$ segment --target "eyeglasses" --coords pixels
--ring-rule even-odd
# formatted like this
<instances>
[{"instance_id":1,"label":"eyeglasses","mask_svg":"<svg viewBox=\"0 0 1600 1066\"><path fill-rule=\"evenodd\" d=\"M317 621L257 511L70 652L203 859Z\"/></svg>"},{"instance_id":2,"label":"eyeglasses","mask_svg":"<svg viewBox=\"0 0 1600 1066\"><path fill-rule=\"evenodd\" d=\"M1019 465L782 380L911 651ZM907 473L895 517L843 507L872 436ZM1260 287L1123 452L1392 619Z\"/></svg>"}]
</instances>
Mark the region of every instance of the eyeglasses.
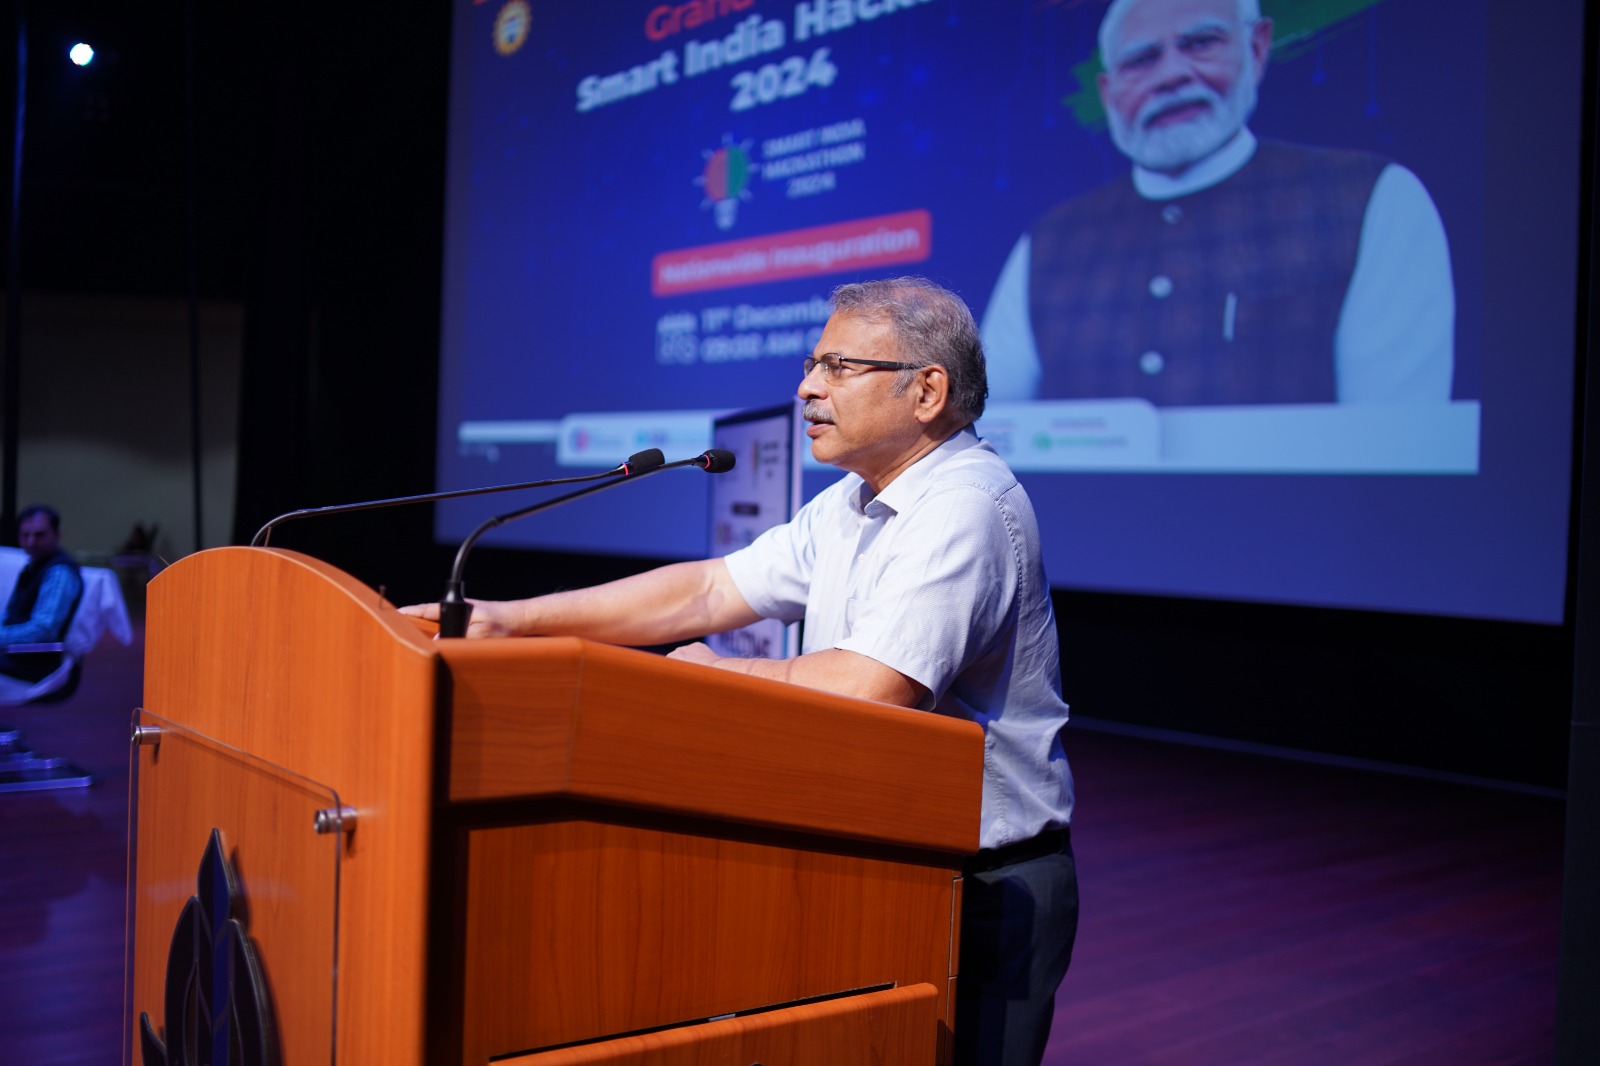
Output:
<instances>
[{"instance_id":1,"label":"eyeglasses","mask_svg":"<svg viewBox=\"0 0 1600 1066\"><path fill-rule=\"evenodd\" d=\"M836 382L844 376L845 364L881 369L904 370L920 369L917 365L908 363L843 357L832 352L818 357L806 357L804 361L804 376L808 378L819 365L827 382Z\"/></svg>"}]
</instances>

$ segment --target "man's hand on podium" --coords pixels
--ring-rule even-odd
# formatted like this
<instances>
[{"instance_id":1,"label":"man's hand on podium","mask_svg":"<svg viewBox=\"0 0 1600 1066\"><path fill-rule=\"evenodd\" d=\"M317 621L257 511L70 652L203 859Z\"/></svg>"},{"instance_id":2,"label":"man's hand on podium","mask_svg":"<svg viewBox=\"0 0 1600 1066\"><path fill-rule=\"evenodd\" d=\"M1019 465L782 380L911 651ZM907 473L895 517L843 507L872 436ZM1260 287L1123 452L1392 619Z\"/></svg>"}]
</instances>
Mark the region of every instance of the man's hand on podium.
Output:
<instances>
[{"instance_id":1,"label":"man's hand on podium","mask_svg":"<svg viewBox=\"0 0 1600 1066\"><path fill-rule=\"evenodd\" d=\"M521 635L513 627L515 620L515 605L507 602L475 600L468 598L472 610L466 634L468 638L506 637ZM423 603L399 607L400 613L421 623L436 623L432 630L436 635L439 616L439 603Z\"/></svg>"},{"instance_id":2,"label":"man's hand on podium","mask_svg":"<svg viewBox=\"0 0 1600 1066\"><path fill-rule=\"evenodd\" d=\"M677 647L668 654L669 658L709 665L716 665L720 663L722 658L703 642L695 642Z\"/></svg>"}]
</instances>

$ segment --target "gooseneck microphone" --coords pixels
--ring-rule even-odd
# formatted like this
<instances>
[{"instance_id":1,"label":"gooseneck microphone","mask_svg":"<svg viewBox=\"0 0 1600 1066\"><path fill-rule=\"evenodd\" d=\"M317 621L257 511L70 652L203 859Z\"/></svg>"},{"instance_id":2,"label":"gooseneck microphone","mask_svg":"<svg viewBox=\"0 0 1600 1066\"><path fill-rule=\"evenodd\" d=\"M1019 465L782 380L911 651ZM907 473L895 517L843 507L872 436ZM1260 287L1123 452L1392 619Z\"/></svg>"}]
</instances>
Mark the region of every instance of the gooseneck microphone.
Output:
<instances>
[{"instance_id":1,"label":"gooseneck microphone","mask_svg":"<svg viewBox=\"0 0 1600 1066\"><path fill-rule=\"evenodd\" d=\"M463 542L457 552L445 593L439 604L439 637L465 637L471 613L471 604L465 599L462 574L467 556L479 538L490 529L613 486L667 470L693 466L710 473L722 473L732 469L736 461L734 454L726 449L710 449L695 457L668 463L661 463L661 453L654 450L654 463L625 465L609 480L485 520ZM638 459L637 455L629 459L631 463Z\"/></svg>"},{"instance_id":2,"label":"gooseneck microphone","mask_svg":"<svg viewBox=\"0 0 1600 1066\"><path fill-rule=\"evenodd\" d=\"M700 455L688 460L681 460L672 464L668 464L663 468L668 468L682 465L697 465L709 473L722 473L733 469L736 461L734 453L725 449L710 449Z\"/></svg>"},{"instance_id":3,"label":"gooseneck microphone","mask_svg":"<svg viewBox=\"0 0 1600 1066\"><path fill-rule=\"evenodd\" d=\"M652 448L634 454L625 462L609 470L599 473L498 486L474 488L301 509L276 516L260 527L250 543L252 547L268 546L271 532L276 526L291 520L308 517L360 511L402 505L537 488L541 488L628 476L634 470L660 468L665 458L659 450Z\"/></svg>"}]
</instances>

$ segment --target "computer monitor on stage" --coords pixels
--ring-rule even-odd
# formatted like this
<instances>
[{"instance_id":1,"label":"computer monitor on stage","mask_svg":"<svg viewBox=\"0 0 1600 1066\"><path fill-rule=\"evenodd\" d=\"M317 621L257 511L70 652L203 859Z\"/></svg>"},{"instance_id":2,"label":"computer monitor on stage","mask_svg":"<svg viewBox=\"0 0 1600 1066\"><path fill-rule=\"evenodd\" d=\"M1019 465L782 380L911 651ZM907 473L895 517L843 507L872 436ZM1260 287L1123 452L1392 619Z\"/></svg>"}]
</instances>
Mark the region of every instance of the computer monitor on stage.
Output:
<instances>
[{"instance_id":1,"label":"computer monitor on stage","mask_svg":"<svg viewBox=\"0 0 1600 1066\"><path fill-rule=\"evenodd\" d=\"M713 446L731 451L737 459L734 470L711 480L709 554L717 558L752 543L763 531L792 519L801 503L801 460L804 442L799 400L783 404L746 410L717 417L713 422ZM708 643L717 653L726 656L780 658L799 654L799 624L765 619L743 628L712 636Z\"/></svg>"}]
</instances>

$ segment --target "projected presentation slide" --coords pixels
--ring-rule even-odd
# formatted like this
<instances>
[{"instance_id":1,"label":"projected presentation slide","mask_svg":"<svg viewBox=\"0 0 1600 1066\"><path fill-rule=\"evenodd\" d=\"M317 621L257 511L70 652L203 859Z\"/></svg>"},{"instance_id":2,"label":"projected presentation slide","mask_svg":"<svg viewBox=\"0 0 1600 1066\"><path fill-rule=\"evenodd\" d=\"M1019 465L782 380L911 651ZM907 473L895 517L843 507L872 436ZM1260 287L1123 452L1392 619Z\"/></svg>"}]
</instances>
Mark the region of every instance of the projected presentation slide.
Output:
<instances>
[{"instance_id":1,"label":"projected presentation slide","mask_svg":"<svg viewBox=\"0 0 1600 1066\"><path fill-rule=\"evenodd\" d=\"M1574 342L1581 2L1558 0L1533 28L1484 0L1267 0L1259 6L1234 0L728 0L590 5L457 0L453 49L439 446L441 487L606 467L647 446L679 459L710 446L714 418L791 397L841 282L918 273L960 292L979 317L989 364L991 401L978 429L1022 476L1043 522L1052 582L1073 587L1559 622L1564 592ZM677 472L496 533L500 543L670 558L705 554L705 478ZM441 541L471 529L476 503L440 507ZM804 484L814 493L832 473L811 462Z\"/></svg>"}]
</instances>

